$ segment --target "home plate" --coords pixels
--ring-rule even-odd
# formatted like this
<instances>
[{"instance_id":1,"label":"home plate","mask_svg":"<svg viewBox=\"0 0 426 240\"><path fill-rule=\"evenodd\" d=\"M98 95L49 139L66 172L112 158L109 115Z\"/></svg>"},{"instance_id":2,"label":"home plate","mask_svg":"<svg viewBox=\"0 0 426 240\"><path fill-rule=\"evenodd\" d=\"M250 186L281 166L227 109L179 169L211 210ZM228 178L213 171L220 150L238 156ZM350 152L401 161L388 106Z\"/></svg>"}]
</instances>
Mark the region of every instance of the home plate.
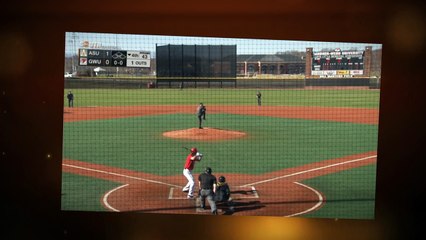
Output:
<instances>
[{"instance_id":1,"label":"home plate","mask_svg":"<svg viewBox=\"0 0 426 240\"><path fill-rule=\"evenodd\" d=\"M259 198L259 196L258 192L254 186L247 186L245 187L237 187L231 188L231 196L234 200L245 199L254 199Z\"/></svg>"},{"instance_id":2,"label":"home plate","mask_svg":"<svg viewBox=\"0 0 426 240\"><path fill-rule=\"evenodd\" d=\"M254 186L247 186L245 187L231 187L231 195L232 199L236 200L243 199L254 199L259 198L259 195L257 191ZM187 192L182 192L182 188L170 187L169 193L168 195L168 199L171 200L187 199Z\"/></svg>"}]
</instances>

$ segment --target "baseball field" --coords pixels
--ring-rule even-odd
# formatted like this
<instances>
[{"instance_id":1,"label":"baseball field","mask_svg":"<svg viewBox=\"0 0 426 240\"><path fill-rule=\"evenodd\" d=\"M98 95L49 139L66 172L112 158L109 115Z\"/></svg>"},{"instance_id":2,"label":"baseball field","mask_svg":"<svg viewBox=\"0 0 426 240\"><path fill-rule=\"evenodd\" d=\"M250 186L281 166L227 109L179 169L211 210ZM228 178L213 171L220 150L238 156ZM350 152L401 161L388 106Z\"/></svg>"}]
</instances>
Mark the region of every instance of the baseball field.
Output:
<instances>
[{"instance_id":1,"label":"baseball field","mask_svg":"<svg viewBox=\"0 0 426 240\"><path fill-rule=\"evenodd\" d=\"M374 219L379 102L380 90L355 88L333 89L262 89L262 106L257 106L256 89L227 89L190 88L184 89L65 89L64 96L62 202L62 210L83 211L101 211L188 214L209 214L209 211L198 209L198 200L188 200L182 190L187 181L181 172L188 152L185 148L196 147L204 156L201 162L196 163L193 174L196 179L206 166L212 167L214 176L225 176L231 189L236 211L230 214L224 206L219 205L220 214L260 216L295 216L329 218ZM195 112L200 101L207 107L207 115L202 129L198 129L198 121ZM74 107L70 108L66 96L68 90L74 93Z\"/></svg>"}]
</instances>

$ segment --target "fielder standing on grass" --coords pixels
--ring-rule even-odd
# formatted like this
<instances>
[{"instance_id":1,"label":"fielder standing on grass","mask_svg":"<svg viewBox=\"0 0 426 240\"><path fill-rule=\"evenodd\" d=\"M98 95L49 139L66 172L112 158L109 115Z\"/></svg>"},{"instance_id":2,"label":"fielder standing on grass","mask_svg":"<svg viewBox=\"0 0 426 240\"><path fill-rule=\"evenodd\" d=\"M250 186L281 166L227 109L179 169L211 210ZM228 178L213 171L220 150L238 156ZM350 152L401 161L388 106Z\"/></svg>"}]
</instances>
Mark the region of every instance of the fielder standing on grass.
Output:
<instances>
[{"instance_id":1,"label":"fielder standing on grass","mask_svg":"<svg viewBox=\"0 0 426 240\"><path fill-rule=\"evenodd\" d=\"M70 108L74 106L73 105L74 95L73 94L70 90L67 95L68 103L68 105Z\"/></svg>"},{"instance_id":2,"label":"fielder standing on grass","mask_svg":"<svg viewBox=\"0 0 426 240\"><path fill-rule=\"evenodd\" d=\"M197 148L191 148L190 150L190 154L187 156L186 161L184 166L183 175L187 178L188 182L185 186L182 191L184 192L188 192L187 198L189 199L193 199L194 188L195 184L193 174L192 176L192 171L195 165L196 161L200 162L203 156L202 154L198 152Z\"/></svg>"},{"instance_id":3,"label":"fielder standing on grass","mask_svg":"<svg viewBox=\"0 0 426 240\"><path fill-rule=\"evenodd\" d=\"M260 91L257 91L256 95L258 104L258 106L261 106L261 95Z\"/></svg>"}]
</instances>

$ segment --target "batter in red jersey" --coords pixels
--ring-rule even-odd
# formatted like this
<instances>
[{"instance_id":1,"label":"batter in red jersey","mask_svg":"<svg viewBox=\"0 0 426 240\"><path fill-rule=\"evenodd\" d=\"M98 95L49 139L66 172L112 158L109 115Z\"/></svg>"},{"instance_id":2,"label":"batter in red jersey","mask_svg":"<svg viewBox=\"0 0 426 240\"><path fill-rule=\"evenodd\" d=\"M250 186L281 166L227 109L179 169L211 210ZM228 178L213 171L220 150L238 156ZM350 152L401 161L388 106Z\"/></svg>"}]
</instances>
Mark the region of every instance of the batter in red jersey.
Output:
<instances>
[{"instance_id":1,"label":"batter in red jersey","mask_svg":"<svg viewBox=\"0 0 426 240\"><path fill-rule=\"evenodd\" d=\"M182 191L184 192L188 192L187 198L191 200L194 196L193 197L195 183L194 180L192 173L196 161L200 162L202 158L202 154L198 152L199 151L195 148L191 148L190 152L191 153L187 156L186 161L184 166L183 175L187 178L188 182L185 186Z\"/></svg>"}]
</instances>

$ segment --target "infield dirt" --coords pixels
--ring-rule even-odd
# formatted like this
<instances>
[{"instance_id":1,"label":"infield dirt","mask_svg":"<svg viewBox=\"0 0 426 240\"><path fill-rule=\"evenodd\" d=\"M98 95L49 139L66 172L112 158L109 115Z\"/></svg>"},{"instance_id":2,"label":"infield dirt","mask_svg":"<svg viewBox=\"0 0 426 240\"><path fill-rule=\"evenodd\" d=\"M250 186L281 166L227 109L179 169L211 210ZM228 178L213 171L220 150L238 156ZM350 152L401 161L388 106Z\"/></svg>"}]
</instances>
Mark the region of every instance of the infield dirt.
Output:
<instances>
[{"instance_id":1,"label":"infield dirt","mask_svg":"<svg viewBox=\"0 0 426 240\"><path fill-rule=\"evenodd\" d=\"M262 175L253 175L230 173L223 173L231 180L233 192L236 202L236 212L232 215L289 216L295 216L318 210L326 200L322 193L300 183L304 180L349 169L376 163L376 152L372 151L314 163L292 168L282 169ZM71 159L63 159L63 171L75 174L113 181L124 184L118 188L113 189L100 198L100 202L107 210L162 213L196 214L195 201L185 199L185 194L181 192L181 188L186 184L186 179L181 175L163 176L93 164ZM340 122L348 122L368 124L378 124L378 110L374 109L340 108L281 106L283 107L231 106L209 106L209 113L223 113L303 119L311 119ZM85 121L89 120L121 118L152 115L183 113L194 113L194 106L166 106L93 107L75 108L64 108L64 122ZM248 137L246 133L221 129L207 128L201 129L192 128L163 133L173 137L210 141ZM252 190L240 189L244 187L249 188L255 186L258 197L254 198L243 198Z\"/></svg>"}]
</instances>

